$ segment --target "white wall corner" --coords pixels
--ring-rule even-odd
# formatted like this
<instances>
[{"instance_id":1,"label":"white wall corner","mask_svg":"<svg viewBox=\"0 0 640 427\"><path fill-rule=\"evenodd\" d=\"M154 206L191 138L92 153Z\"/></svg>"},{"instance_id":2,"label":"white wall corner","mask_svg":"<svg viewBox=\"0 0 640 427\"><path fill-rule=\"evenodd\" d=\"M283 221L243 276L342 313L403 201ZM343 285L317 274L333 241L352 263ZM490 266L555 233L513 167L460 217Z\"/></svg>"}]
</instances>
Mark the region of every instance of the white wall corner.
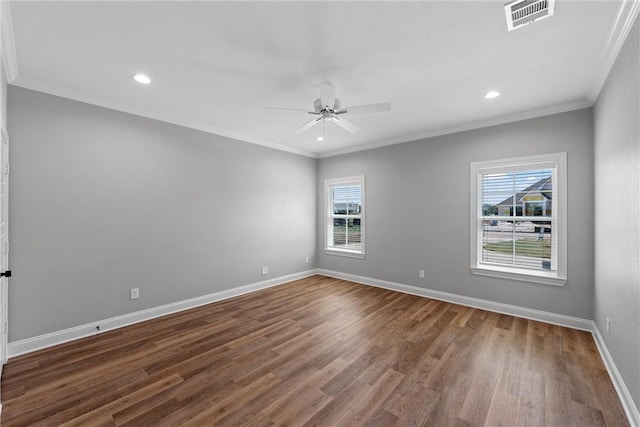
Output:
<instances>
[{"instance_id":1,"label":"white wall corner","mask_svg":"<svg viewBox=\"0 0 640 427\"><path fill-rule=\"evenodd\" d=\"M617 368L602 336L595 322L592 322L592 333L599 352L619 397L628 419L631 426L640 426L640 413L621 375Z\"/></svg>"},{"instance_id":2,"label":"white wall corner","mask_svg":"<svg viewBox=\"0 0 640 427\"><path fill-rule=\"evenodd\" d=\"M619 54L640 11L640 0L623 0L620 5L616 19L610 30L607 40L600 55L595 74L589 93L589 99L594 104Z\"/></svg>"},{"instance_id":3,"label":"white wall corner","mask_svg":"<svg viewBox=\"0 0 640 427\"><path fill-rule=\"evenodd\" d=\"M317 270L312 269L275 278L201 296L123 315L33 337L8 343L7 352L9 358L32 352L78 339L87 337L159 317L242 295L315 275ZM101 327L98 332L97 326Z\"/></svg>"},{"instance_id":4,"label":"white wall corner","mask_svg":"<svg viewBox=\"0 0 640 427\"><path fill-rule=\"evenodd\" d=\"M7 77L7 81L10 83L14 81L19 75L14 36L11 14L10 6L8 1L0 1L0 22L1 52L2 62L4 65Z\"/></svg>"}]
</instances>

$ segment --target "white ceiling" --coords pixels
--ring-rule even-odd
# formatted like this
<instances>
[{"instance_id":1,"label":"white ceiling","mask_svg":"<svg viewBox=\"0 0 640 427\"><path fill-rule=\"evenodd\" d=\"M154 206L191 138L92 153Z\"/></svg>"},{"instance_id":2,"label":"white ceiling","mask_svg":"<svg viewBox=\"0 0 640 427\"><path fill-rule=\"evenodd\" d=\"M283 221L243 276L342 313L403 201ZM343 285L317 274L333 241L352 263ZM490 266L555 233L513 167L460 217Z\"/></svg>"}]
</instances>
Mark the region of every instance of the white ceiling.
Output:
<instances>
[{"instance_id":1,"label":"white ceiling","mask_svg":"<svg viewBox=\"0 0 640 427\"><path fill-rule=\"evenodd\" d=\"M10 2L15 52L9 72L13 84L177 124L316 157L320 157L588 106L593 104L628 29L630 16L637 13L637 1L556 1L555 16L508 33L502 1L468 1L380 2L183 2ZM327 123L325 142L315 141L322 132L321 124L299 135L293 131L313 117L303 112L268 110L269 106L311 109L322 82L332 83L344 106L390 101L393 111L348 117L362 130L354 135ZM153 83L144 87L130 79L135 72L146 72ZM490 88L502 92L499 98L488 101L482 97Z\"/></svg>"}]
</instances>

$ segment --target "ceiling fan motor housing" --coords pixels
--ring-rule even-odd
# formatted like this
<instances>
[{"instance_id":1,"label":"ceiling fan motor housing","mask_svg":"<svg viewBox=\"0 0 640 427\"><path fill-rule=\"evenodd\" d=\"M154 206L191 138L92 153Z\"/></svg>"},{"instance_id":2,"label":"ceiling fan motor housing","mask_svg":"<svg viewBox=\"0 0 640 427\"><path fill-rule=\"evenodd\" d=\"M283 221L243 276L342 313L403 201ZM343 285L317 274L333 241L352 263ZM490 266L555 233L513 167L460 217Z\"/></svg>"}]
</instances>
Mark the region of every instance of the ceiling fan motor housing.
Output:
<instances>
[{"instance_id":1,"label":"ceiling fan motor housing","mask_svg":"<svg viewBox=\"0 0 640 427\"><path fill-rule=\"evenodd\" d=\"M325 110L328 110L329 113L335 113L339 111L341 106L341 101L337 98L335 98L333 106L326 106L322 105L322 103L321 98L319 98L314 101L313 106L314 104L314 111L317 113L321 113Z\"/></svg>"}]
</instances>

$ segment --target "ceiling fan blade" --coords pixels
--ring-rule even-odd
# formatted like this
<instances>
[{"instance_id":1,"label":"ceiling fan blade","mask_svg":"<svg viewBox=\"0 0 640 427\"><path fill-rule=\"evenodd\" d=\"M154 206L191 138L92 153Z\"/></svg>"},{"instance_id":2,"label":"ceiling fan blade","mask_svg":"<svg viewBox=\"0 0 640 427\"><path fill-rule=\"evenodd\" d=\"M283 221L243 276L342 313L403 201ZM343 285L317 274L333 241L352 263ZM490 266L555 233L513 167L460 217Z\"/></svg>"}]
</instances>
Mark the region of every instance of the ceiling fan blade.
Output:
<instances>
[{"instance_id":1,"label":"ceiling fan blade","mask_svg":"<svg viewBox=\"0 0 640 427\"><path fill-rule=\"evenodd\" d=\"M297 129L296 128L295 133L300 133L310 128L321 121L322 120L322 116L318 118L314 119L304 124Z\"/></svg>"},{"instance_id":2,"label":"ceiling fan blade","mask_svg":"<svg viewBox=\"0 0 640 427\"><path fill-rule=\"evenodd\" d=\"M320 97L322 104L322 108L328 107L333 110L335 102L335 86L328 84L320 84Z\"/></svg>"},{"instance_id":3,"label":"ceiling fan blade","mask_svg":"<svg viewBox=\"0 0 640 427\"><path fill-rule=\"evenodd\" d=\"M355 133L359 131L359 128L353 123L341 117L333 117L331 120L337 125L349 132L351 133Z\"/></svg>"},{"instance_id":4,"label":"ceiling fan blade","mask_svg":"<svg viewBox=\"0 0 640 427\"><path fill-rule=\"evenodd\" d=\"M336 112L336 114L343 114L347 112L352 114L371 113L387 111L391 110L391 104L388 102L382 103L359 105L350 107L343 108L339 111Z\"/></svg>"}]
</instances>

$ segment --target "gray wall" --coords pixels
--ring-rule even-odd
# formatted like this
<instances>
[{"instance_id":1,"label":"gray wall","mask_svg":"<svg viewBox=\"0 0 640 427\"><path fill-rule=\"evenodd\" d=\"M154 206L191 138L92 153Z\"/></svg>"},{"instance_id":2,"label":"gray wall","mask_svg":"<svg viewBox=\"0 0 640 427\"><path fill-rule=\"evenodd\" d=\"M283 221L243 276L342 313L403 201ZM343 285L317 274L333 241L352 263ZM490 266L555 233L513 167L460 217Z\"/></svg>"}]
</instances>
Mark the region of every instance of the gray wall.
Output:
<instances>
[{"instance_id":1,"label":"gray wall","mask_svg":"<svg viewBox=\"0 0 640 427\"><path fill-rule=\"evenodd\" d=\"M318 265L322 268L494 301L587 319L592 319L593 295L593 142L591 108L551 116L438 137L320 160L318 187ZM568 209L570 217L568 231L568 283L561 287L477 276L470 273L470 205L469 172L470 162L564 151L568 152ZM325 255L324 250L323 179L364 174L366 181L366 255L364 260ZM426 270L426 279L418 279L418 269Z\"/></svg>"},{"instance_id":2,"label":"gray wall","mask_svg":"<svg viewBox=\"0 0 640 427\"><path fill-rule=\"evenodd\" d=\"M640 34L639 21L637 20L600 94L594 109L595 173L595 228L596 232L595 297L594 319L606 343L608 349L634 400L636 407L640 407L640 203ZM606 332L606 317L611 321L610 333Z\"/></svg>"},{"instance_id":3,"label":"gray wall","mask_svg":"<svg viewBox=\"0 0 640 427\"><path fill-rule=\"evenodd\" d=\"M12 277L9 304L10 342L152 307L314 268L316 242L315 229L317 160L10 86L9 91L9 130L11 137L10 232ZM141 299L129 301L129 288L140 287ZM260 267L269 266L270 274L262 277Z\"/></svg>"}]
</instances>

